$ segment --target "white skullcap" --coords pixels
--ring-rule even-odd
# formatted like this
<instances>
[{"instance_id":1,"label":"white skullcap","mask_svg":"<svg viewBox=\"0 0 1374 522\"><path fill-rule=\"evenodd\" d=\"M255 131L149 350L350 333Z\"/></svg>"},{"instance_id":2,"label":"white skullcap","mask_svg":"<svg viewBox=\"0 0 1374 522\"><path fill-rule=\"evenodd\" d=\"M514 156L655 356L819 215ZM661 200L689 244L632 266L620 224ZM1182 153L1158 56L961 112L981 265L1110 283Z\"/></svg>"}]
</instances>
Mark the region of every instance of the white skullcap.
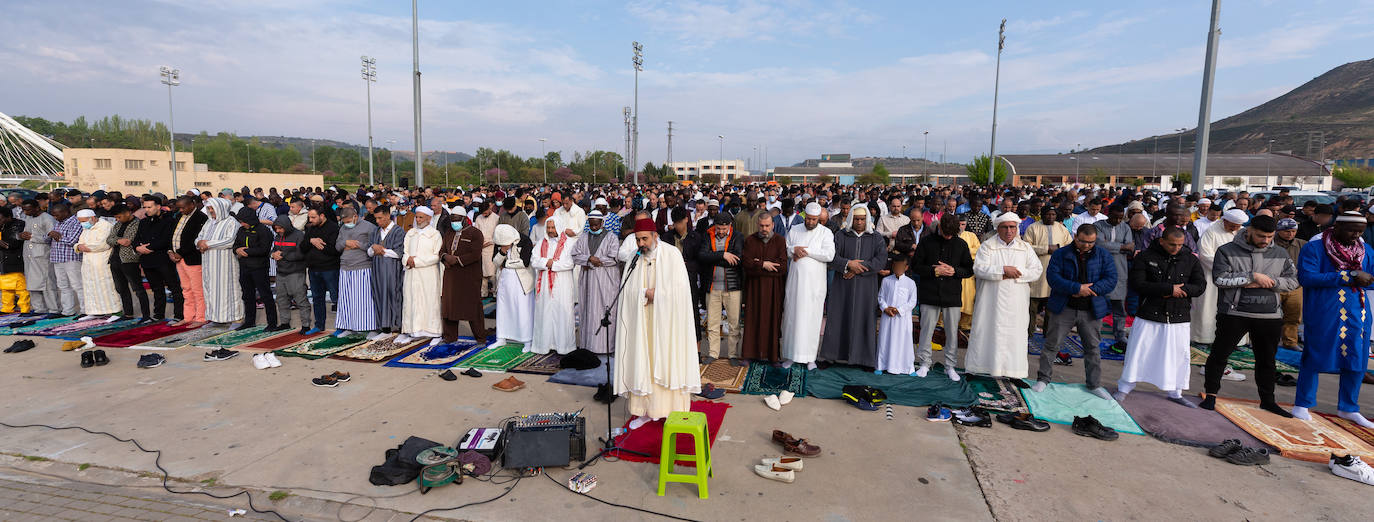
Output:
<instances>
[{"instance_id":1,"label":"white skullcap","mask_svg":"<svg viewBox=\"0 0 1374 522\"><path fill-rule=\"evenodd\" d=\"M476 203L482 203L485 201L482 197L478 196L474 197L473 198L473 202Z\"/></svg>"},{"instance_id":2,"label":"white skullcap","mask_svg":"<svg viewBox=\"0 0 1374 522\"><path fill-rule=\"evenodd\" d=\"M1198 202L1199 205L1204 204L1209 204L1209 206L1212 202L1210 199L1206 198L1201 198Z\"/></svg>"},{"instance_id":3,"label":"white skullcap","mask_svg":"<svg viewBox=\"0 0 1374 522\"><path fill-rule=\"evenodd\" d=\"M456 215L466 216L467 212L465 208L461 206L454 206L449 210L451 214Z\"/></svg>"},{"instance_id":4,"label":"white skullcap","mask_svg":"<svg viewBox=\"0 0 1374 522\"><path fill-rule=\"evenodd\" d=\"M1019 224L1021 222L1021 218L1014 212L1008 212L1001 214L993 220L993 225L996 226L1000 224L1006 222L1014 222Z\"/></svg>"},{"instance_id":5,"label":"white skullcap","mask_svg":"<svg viewBox=\"0 0 1374 522\"><path fill-rule=\"evenodd\" d=\"M719 201L716 199L711 199L707 201L707 206L715 206L719 207Z\"/></svg>"},{"instance_id":6,"label":"white skullcap","mask_svg":"<svg viewBox=\"0 0 1374 522\"><path fill-rule=\"evenodd\" d=\"M194 188L189 191L193 194L193 195L198 196L201 194L201 191L197 189Z\"/></svg>"},{"instance_id":7,"label":"white skullcap","mask_svg":"<svg viewBox=\"0 0 1374 522\"><path fill-rule=\"evenodd\" d=\"M374 198L376 197L374 193L372 192L368 192L367 191L366 196L370 198Z\"/></svg>"},{"instance_id":8,"label":"white skullcap","mask_svg":"<svg viewBox=\"0 0 1374 522\"><path fill-rule=\"evenodd\" d=\"M1224 220L1234 224L1243 224L1249 221L1249 217L1243 210L1233 208L1223 213L1223 218Z\"/></svg>"},{"instance_id":9,"label":"white skullcap","mask_svg":"<svg viewBox=\"0 0 1374 522\"><path fill-rule=\"evenodd\" d=\"M96 213L90 209L82 209L77 212L76 217L79 218L85 218L96 217Z\"/></svg>"},{"instance_id":10,"label":"white skullcap","mask_svg":"<svg viewBox=\"0 0 1374 522\"><path fill-rule=\"evenodd\" d=\"M508 224L500 224L495 228L493 241L495 245L504 246L511 245L517 242L519 238L519 232L512 226Z\"/></svg>"},{"instance_id":11,"label":"white skullcap","mask_svg":"<svg viewBox=\"0 0 1374 522\"><path fill-rule=\"evenodd\" d=\"M851 209L851 214L854 216L867 216L869 213L866 206L861 205Z\"/></svg>"},{"instance_id":12,"label":"white skullcap","mask_svg":"<svg viewBox=\"0 0 1374 522\"><path fill-rule=\"evenodd\" d=\"M608 201L604 198L597 198L594 203L593 206L609 206Z\"/></svg>"},{"instance_id":13,"label":"white skullcap","mask_svg":"<svg viewBox=\"0 0 1374 522\"><path fill-rule=\"evenodd\" d=\"M417 214L422 214L433 217L434 211L430 208L426 206L419 206L415 210Z\"/></svg>"},{"instance_id":14,"label":"white skullcap","mask_svg":"<svg viewBox=\"0 0 1374 522\"><path fill-rule=\"evenodd\" d=\"M805 210L805 214L812 216L820 216L823 211L822 207L816 202L811 202L806 205Z\"/></svg>"},{"instance_id":15,"label":"white skullcap","mask_svg":"<svg viewBox=\"0 0 1374 522\"><path fill-rule=\"evenodd\" d=\"M605 214L598 210L594 210L586 215L588 219L604 219Z\"/></svg>"}]
</instances>

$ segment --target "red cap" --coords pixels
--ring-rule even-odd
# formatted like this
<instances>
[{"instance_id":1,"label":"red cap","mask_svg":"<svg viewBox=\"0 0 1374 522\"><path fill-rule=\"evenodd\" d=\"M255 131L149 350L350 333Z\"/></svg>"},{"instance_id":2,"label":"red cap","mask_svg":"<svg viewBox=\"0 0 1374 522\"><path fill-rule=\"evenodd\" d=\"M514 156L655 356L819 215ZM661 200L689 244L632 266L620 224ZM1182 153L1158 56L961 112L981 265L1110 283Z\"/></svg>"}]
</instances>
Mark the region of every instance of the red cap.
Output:
<instances>
[{"instance_id":1,"label":"red cap","mask_svg":"<svg viewBox=\"0 0 1374 522\"><path fill-rule=\"evenodd\" d=\"M655 224L652 220L645 218L641 218L635 222L634 231L635 233L642 232L657 232L657 228Z\"/></svg>"}]
</instances>

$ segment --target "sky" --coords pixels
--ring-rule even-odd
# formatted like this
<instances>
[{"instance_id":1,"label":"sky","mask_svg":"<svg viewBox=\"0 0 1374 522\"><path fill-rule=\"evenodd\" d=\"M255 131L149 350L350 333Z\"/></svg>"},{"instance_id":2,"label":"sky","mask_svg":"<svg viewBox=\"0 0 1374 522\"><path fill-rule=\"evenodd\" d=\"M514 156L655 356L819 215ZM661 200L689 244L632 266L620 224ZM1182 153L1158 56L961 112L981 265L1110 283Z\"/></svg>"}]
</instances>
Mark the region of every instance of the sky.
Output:
<instances>
[{"instance_id":1,"label":"sky","mask_svg":"<svg viewBox=\"0 0 1374 522\"><path fill-rule=\"evenodd\" d=\"M644 71L638 74L639 163L665 161L668 121L673 121L673 160L736 158L770 166L789 165L824 153L941 158L963 163L990 149L998 22L1006 17L1006 47L1001 57L997 145L999 153L1053 153L1125 141L1196 126L1210 5L1202 0L1017 2L738 0L680 2L663 0L463 2L422 0L419 7L424 149L471 152L482 146L539 156L541 144L570 158L574 150L625 150L623 107L635 104L631 41L644 44ZM61 120L112 115L167 121L167 88L159 83L159 65L179 66L183 84L174 90L175 131L297 136L367 143L367 87L360 76L360 55L376 57L379 80L371 87L374 144L413 149L411 3L400 1L253 0L121 1L6 0L0 23L0 112ZM1234 0L1223 3L1212 120L1219 120L1282 94L1338 65L1374 57L1374 0Z\"/></svg>"}]
</instances>

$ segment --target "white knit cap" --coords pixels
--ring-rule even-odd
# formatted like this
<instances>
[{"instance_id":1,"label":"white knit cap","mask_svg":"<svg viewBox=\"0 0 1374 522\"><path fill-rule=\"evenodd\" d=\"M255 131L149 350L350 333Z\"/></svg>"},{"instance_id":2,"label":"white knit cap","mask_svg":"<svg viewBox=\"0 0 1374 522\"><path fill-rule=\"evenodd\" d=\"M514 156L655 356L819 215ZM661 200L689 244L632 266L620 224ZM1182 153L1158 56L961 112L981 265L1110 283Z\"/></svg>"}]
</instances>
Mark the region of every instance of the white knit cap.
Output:
<instances>
[{"instance_id":1,"label":"white knit cap","mask_svg":"<svg viewBox=\"0 0 1374 522\"><path fill-rule=\"evenodd\" d=\"M90 209L80 209L76 214L76 218L87 218L96 217L96 213Z\"/></svg>"},{"instance_id":2,"label":"white knit cap","mask_svg":"<svg viewBox=\"0 0 1374 522\"><path fill-rule=\"evenodd\" d=\"M811 202L806 205L805 209L805 213L810 216L821 216L823 209L819 204L815 202Z\"/></svg>"},{"instance_id":3,"label":"white knit cap","mask_svg":"<svg viewBox=\"0 0 1374 522\"><path fill-rule=\"evenodd\" d=\"M1249 221L1249 217L1243 210L1233 208L1223 213L1223 218L1224 220L1234 224L1243 224Z\"/></svg>"}]
</instances>

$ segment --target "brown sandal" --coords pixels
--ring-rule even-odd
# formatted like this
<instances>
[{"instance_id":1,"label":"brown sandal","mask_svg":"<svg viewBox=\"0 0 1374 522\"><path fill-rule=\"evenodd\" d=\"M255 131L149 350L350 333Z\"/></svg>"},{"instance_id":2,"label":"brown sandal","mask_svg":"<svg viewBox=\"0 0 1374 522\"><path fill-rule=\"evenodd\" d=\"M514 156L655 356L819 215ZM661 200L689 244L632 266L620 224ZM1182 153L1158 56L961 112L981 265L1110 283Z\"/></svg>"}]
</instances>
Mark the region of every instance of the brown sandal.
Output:
<instances>
[{"instance_id":1,"label":"brown sandal","mask_svg":"<svg viewBox=\"0 0 1374 522\"><path fill-rule=\"evenodd\" d=\"M525 383L512 376L507 378L492 385L492 388L500 391L509 392L517 391L525 387Z\"/></svg>"}]
</instances>

